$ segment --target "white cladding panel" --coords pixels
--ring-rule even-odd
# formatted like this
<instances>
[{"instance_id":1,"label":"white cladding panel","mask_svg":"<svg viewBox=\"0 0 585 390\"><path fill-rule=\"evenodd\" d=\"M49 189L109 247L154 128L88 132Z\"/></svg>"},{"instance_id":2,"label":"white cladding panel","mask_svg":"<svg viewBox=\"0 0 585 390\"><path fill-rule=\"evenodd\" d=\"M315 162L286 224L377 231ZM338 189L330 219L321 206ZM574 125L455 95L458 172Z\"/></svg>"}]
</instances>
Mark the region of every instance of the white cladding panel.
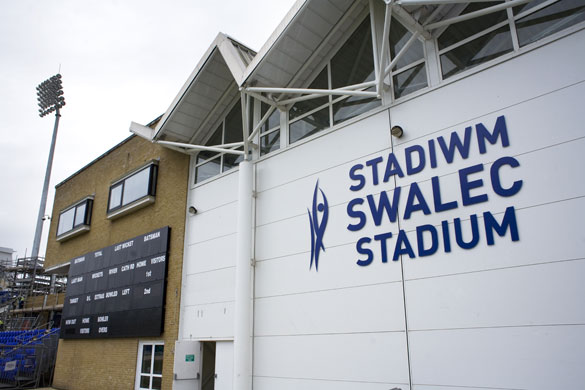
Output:
<instances>
[{"instance_id":1,"label":"white cladding panel","mask_svg":"<svg viewBox=\"0 0 585 390\"><path fill-rule=\"evenodd\" d=\"M580 298L585 292L579 277L585 270L585 231L580 227L585 216L585 181L581 179L585 160L581 102L585 92L585 52L575 50L585 39L585 32L580 32L402 103L260 161L256 167L257 180L255 253L254 388L361 389L408 388L407 325L413 389L426 390L433 388L537 389L585 387L585 377L579 367L584 360L585 312ZM388 155L392 150L405 170L405 149L419 144L428 154L428 140L434 140L438 157L436 169L430 167L428 155L425 169L414 175L382 181ZM416 227L429 224L439 228L439 248L432 256L391 260L399 230L403 229L417 254ZM329 203L329 219L323 239L325 251L320 253L318 273L310 264L311 252L310 214L317 180ZM382 190L392 199L396 186L402 187L399 208L400 226L385 219L380 227L373 224L366 196L371 194L377 202ZM507 207L513 206L520 239L513 243L508 229L502 237L494 233L495 245L487 245L483 214L488 211L500 223ZM450 165L442 157L437 138L456 132L462 140L466 126L473 126L468 159L457 155ZM463 207L458 171L480 163L484 170L470 175L470 180L483 179L483 185L470 191L473 196L486 193L489 201ZM499 116L504 116L510 145L504 148L500 138L481 155L474 125L481 123L491 132ZM522 189L511 197L498 196L492 188L490 170L495 161L504 156L514 157L521 166L500 168L501 183L505 188L522 179ZM355 251L358 239L388 232L394 235L387 241L388 263L381 263L381 243L372 241L373 263L362 268L355 263L366 256ZM419 211L403 219L411 183L417 182L432 212L428 216ZM460 249L455 240L454 218L461 218L464 240L471 239L470 216L477 213L480 239L473 249ZM367 223L359 232L348 231L347 225L357 221L347 215L347 203L358 196L365 201L354 209L366 212ZM458 201L457 209L434 212L431 178L438 175L443 202ZM362 163L366 184L360 191L351 191L350 167ZM389 124L402 126L406 134L390 150ZM380 183L375 185L366 162L380 156ZM445 254L440 221L448 221L452 250Z\"/></svg>"},{"instance_id":2,"label":"white cladding panel","mask_svg":"<svg viewBox=\"0 0 585 390\"><path fill-rule=\"evenodd\" d=\"M180 339L188 339L207 340L211 339L222 340L233 338L233 314L236 238L236 219L238 174L236 170L201 185L189 187L188 205L195 207L198 211L195 215L187 215L181 299Z\"/></svg>"}]
</instances>

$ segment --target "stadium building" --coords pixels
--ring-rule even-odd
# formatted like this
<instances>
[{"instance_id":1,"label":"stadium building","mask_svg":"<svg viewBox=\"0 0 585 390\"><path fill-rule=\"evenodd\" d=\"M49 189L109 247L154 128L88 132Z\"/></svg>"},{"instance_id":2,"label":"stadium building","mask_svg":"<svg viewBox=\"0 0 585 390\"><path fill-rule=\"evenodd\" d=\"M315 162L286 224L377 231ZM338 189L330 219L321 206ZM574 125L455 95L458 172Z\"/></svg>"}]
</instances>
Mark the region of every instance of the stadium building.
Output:
<instances>
[{"instance_id":1,"label":"stadium building","mask_svg":"<svg viewBox=\"0 0 585 390\"><path fill-rule=\"evenodd\" d=\"M189 169L164 185L161 158L155 203L110 222L105 199L97 210L98 189L81 191L55 206L58 213L96 193L89 237L99 230L108 238L79 244L59 259L71 261L67 298L77 298L71 291L75 277L92 278L97 268L74 272L75 259L84 253L122 250L133 237L140 241L171 225L164 311L164 333L159 337L141 336L137 324L119 328L122 333L136 327L136 334L127 340L100 334L99 317L109 315L111 306L95 308L96 327L78 326L83 317L65 300L55 386L68 390L101 387L128 389L314 389L421 390L444 389L576 389L585 387L585 311L580 301L585 292L580 276L585 272L585 234L579 226L585 214L585 183L582 179L585 143L580 101L585 94L585 2L576 0L523 0L478 2L419 0L381 1L299 0L258 53L222 33L217 36L161 119L148 126L131 123L136 145L145 138L156 155L170 153ZM123 152L101 185L113 199L118 184L147 161L125 166ZM80 299L142 286L140 282L101 290L90 283L77 292ZM160 257L161 248L110 262L120 267ZM144 356L145 344L155 349L165 343L162 374L153 372L156 360ZM47 258L54 256L66 243L49 242ZM93 226L99 215L106 227ZM138 212L153 218L144 224Z\"/></svg>"}]
</instances>

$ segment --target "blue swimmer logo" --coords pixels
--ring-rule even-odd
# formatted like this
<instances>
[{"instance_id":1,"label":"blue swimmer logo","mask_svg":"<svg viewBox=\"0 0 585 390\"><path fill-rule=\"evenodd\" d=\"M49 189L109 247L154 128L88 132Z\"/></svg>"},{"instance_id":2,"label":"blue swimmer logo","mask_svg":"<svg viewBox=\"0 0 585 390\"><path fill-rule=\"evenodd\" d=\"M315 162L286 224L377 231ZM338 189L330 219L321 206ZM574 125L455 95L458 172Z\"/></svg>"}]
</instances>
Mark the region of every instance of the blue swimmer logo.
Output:
<instances>
[{"instance_id":1,"label":"blue swimmer logo","mask_svg":"<svg viewBox=\"0 0 585 390\"><path fill-rule=\"evenodd\" d=\"M307 208L309 218L311 234L311 255L310 270L314 262L316 271L318 271L318 262L321 249L324 253L325 249L323 242L323 238L327 224L329 211L328 202L323 190L319 188L319 182L317 179L313 197L312 212ZM318 199L320 191L322 198L321 204Z\"/></svg>"}]
</instances>

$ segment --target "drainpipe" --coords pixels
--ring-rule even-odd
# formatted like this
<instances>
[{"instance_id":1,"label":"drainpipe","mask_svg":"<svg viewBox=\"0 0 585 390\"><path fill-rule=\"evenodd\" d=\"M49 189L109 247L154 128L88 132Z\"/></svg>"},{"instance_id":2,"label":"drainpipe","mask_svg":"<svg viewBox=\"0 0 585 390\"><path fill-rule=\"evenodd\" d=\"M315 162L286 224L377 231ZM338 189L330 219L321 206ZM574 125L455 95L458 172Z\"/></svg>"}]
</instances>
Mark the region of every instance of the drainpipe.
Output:
<instances>
[{"instance_id":1,"label":"drainpipe","mask_svg":"<svg viewBox=\"0 0 585 390\"><path fill-rule=\"evenodd\" d=\"M235 300L234 343L234 367L233 390L252 390L252 349L251 326L252 311L251 294L252 288L251 284L252 268L252 218L253 196L253 164L246 160L239 163L238 205L237 218L237 247L235 277Z\"/></svg>"}]
</instances>

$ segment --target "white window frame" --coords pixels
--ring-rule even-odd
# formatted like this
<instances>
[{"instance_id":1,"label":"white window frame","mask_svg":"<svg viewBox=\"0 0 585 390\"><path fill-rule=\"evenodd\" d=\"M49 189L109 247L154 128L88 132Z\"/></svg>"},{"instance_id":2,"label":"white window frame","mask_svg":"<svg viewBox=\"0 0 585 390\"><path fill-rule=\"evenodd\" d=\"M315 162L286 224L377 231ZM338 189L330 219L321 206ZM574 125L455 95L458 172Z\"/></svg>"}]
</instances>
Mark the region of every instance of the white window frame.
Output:
<instances>
[{"instance_id":1,"label":"white window frame","mask_svg":"<svg viewBox=\"0 0 585 390\"><path fill-rule=\"evenodd\" d=\"M111 183L108 190L107 219L114 219L146 206L155 202L156 194L156 188L158 180L158 161L154 160L132 171L121 178ZM147 194L125 205L123 203L123 199L124 193L121 194L121 205L114 208L110 208L112 188L124 183L128 179L141 172L146 169L150 169L149 176L149 182Z\"/></svg>"},{"instance_id":2,"label":"white window frame","mask_svg":"<svg viewBox=\"0 0 585 390\"><path fill-rule=\"evenodd\" d=\"M78 201L59 212L59 215L57 223L56 240L59 242L61 242L81 234L90 230L91 221L93 204L94 196L91 195L86 197L79 201ZM60 234L59 233L59 228L61 221L61 216L72 209L76 209L73 216L73 221L72 228ZM85 214L83 223L75 225L75 221L77 216L77 207L85 203L86 210L85 208ZM85 223L87 218L89 220ZM89 215L89 218L86 217Z\"/></svg>"},{"instance_id":3,"label":"white window frame","mask_svg":"<svg viewBox=\"0 0 585 390\"><path fill-rule=\"evenodd\" d=\"M157 345L163 345L163 357L164 355L164 341L140 341L138 347L137 360L135 380L135 390L152 390L152 377L162 378L162 374L153 374L154 366L154 352ZM151 344L152 348L152 352L150 372L146 374L141 373L141 368L143 357L143 347ZM140 382L141 376L149 376L149 388L140 387Z\"/></svg>"}]
</instances>

